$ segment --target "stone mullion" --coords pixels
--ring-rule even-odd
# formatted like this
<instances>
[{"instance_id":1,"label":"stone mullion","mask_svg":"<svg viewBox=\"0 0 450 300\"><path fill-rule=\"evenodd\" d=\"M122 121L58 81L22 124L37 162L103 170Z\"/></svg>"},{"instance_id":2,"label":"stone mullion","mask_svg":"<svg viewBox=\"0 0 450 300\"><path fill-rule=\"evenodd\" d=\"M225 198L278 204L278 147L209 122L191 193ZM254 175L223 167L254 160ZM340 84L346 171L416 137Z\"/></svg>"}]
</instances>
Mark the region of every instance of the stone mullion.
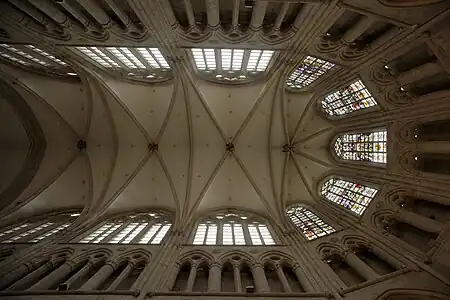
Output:
<instances>
[{"instance_id":1,"label":"stone mullion","mask_svg":"<svg viewBox=\"0 0 450 300\"><path fill-rule=\"evenodd\" d=\"M149 221L145 228L134 237L130 243L130 244L134 243L138 243L143 236L147 233L147 231L151 229L152 226L156 224L156 221L153 219ZM152 240L148 241L151 242L151 241ZM156 236L156 233L155 234Z\"/></svg>"},{"instance_id":2,"label":"stone mullion","mask_svg":"<svg viewBox=\"0 0 450 300\"><path fill-rule=\"evenodd\" d=\"M223 243L223 226L224 224L222 220L220 220L220 221L216 223L218 227L217 230L216 244L218 245L222 245Z\"/></svg>"},{"instance_id":3,"label":"stone mullion","mask_svg":"<svg viewBox=\"0 0 450 300\"><path fill-rule=\"evenodd\" d=\"M251 237L248 226L248 222L247 221L243 221L245 222L242 222L244 237L246 245L253 245L251 238Z\"/></svg>"},{"instance_id":4,"label":"stone mullion","mask_svg":"<svg viewBox=\"0 0 450 300\"><path fill-rule=\"evenodd\" d=\"M132 222L129 220L125 222L124 222L115 230L98 242L99 243L107 243L110 241L118 234L130 224Z\"/></svg>"}]
</instances>

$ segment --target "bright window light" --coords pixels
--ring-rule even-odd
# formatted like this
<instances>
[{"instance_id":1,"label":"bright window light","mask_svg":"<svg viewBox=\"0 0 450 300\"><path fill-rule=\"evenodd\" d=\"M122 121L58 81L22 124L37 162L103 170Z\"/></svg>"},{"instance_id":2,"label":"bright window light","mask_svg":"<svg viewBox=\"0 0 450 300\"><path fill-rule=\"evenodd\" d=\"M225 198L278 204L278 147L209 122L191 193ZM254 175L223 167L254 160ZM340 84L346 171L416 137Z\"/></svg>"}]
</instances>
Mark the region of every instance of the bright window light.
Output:
<instances>
[{"instance_id":1,"label":"bright window light","mask_svg":"<svg viewBox=\"0 0 450 300\"><path fill-rule=\"evenodd\" d=\"M335 65L330 62L316 58L311 56L307 56L302 62L289 76L287 80L287 85L292 88L299 89L305 88L311 84L324 74L329 70L335 66Z\"/></svg>"},{"instance_id":2,"label":"bright window light","mask_svg":"<svg viewBox=\"0 0 450 300\"><path fill-rule=\"evenodd\" d=\"M67 223L52 229L54 230L49 231L42 235L37 237L34 239L29 242L39 242L39 241L48 237L66 228L71 225L71 223Z\"/></svg>"},{"instance_id":3,"label":"bright window light","mask_svg":"<svg viewBox=\"0 0 450 300\"><path fill-rule=\"evenodd\" d=\"M259 222L254 220L250 222L247 215L245 216L233 213L227 213L225 214L219 214L213 217L210 217L208 221L200 222L197 226L193 241L193 244L198 245L245 245L249 244L256 245L271 245L275 244L271 234L267 226ZM219 237L219 231L220 232L221 240Z\"/></svg>"},{"instance_id":4,"label":"bright window light","mask_svg":"<svg viewBox=\"0 0 450 300\"><path fill-rule=\"evenodd\" d=\"M25 45L25 46L34 51L46 57L59 64L63 66L67 66L67 63L66 63L52 55L32 45Z\"/></svg>"},{"instance_id":5,"label":"bright window light","mask_svg":"<svg viewBox=\"0 0 450 300\"><path fill-rule=\"evenodd\" d=\"M49 66L49 64L23 51L11 45L5 44L0 44L0 47L2 47L14 53L32 61L43 66Z\"/></svg>"},{"instance_id":6,"label":"bright window light","mask_svg":"<svg viewBox=\"0 0 450 300\"><path fill-rule=\"evenodd\" d=\"M144 48L142 47L138 48L116 47L76 47L74 48L81 52L90 59L104 67L109 68L125 68L130 70L165 69L170 69L170 67L158 48Z\"/></svg>"},{"instance_id":7,"label":"bright window light","mask_svg":"<svg viewBox=\"0 0 450 300\"><path fill-rule=\"evenodd\" d=\"M248 78L247 73L256 74L266 71L274 53L272 50L255 50L233 49L214 49L192 48L191 52L195 66L200 71L204 71L212 74L216 78L220 80L226 80L230 81L241 80ZM217 60L220 64L215 64Z\"/></svg>"},{"instance_id":8,"label":"bright window light","mask_svg":"<svg viewBox=\"0 0 450 300\"><path fill-rule=\"evenodd\" d=\"M162 240L163 239L170 228L171 226L171 224L165 224L156 235L152 241L151 244L160 244Z\"/></svg>"}]
</instances>

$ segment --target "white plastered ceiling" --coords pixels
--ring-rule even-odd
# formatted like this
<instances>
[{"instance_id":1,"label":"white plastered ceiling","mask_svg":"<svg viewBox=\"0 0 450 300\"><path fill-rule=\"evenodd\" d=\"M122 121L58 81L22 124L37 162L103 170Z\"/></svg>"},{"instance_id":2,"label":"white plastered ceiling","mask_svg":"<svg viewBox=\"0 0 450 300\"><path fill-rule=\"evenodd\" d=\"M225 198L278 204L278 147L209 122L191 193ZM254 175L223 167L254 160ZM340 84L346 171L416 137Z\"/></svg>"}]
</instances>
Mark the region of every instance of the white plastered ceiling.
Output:
<instances>
[{"instance_id":1,"label":"white plastered ceiling","mask_svg":"<svg viewBox=\"0 0 450 300\"><path fill-rule=\"evenodd\" d=\"M314 191L318 182L330 168L328 145L333 133L332 126L316 113L315 101L309 93L287 93L284 88L284 81L280 74L274 74L270 80L242 85L223 85L205 81L182 69L170 82L154 85L123 81L102 73L97 73L84 66L77 67L82 82L69 82L16 70L2 65L3 76L11 73L20 84L14 87L23 95L41 124L48 143L45 156L38 172L32 183L19 198L24 204L12 216L76 207L84 208L87 214L108 214L123 211L163 208L174 212L180 225L194 217L212 210L224 208L236 208L251 211L278 219L287 205L300 201L314 201ZM289 143L294 144L296 154L282 152L282 146ZM77 147L77 140L87 141L87 149L80 151ZM226 151L226 144L233 144L235 151Z\"/></svg>"}]
</instances>

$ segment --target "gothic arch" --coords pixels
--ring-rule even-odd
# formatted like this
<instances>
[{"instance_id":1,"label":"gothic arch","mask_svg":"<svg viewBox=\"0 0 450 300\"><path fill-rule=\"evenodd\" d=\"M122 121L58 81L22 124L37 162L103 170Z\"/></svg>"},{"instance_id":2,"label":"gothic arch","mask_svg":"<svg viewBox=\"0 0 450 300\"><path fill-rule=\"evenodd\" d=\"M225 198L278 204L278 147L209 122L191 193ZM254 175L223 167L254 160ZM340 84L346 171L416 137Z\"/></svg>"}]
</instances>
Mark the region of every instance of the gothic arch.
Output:
<instances>
[{"instance_id":1,"label":"gothic arch","mask_svg":"<svg viewBox=\"0 0 450 300\"><path fill-rule=\"evenodd\" d=\"M414 0L378 0L378 2L379 2L385 6L392 7L399 7L397 8L405 7L403 8L412 7L418 7L432 5L442 3L447 1L445 0L420 0L422 1Z\"/></svg>"},{"instance_id":2,"label":"gothic arch","mask_svg":"<svg viewBox=\"0 0 450 300\"><path fill-rule=\"evenodd\" d=\"M402 296L406 297L411 296L418 300L444 300L449 298L450 296L449 294L445 294L429 290L411 289L391 289L384 292L377 297L376 300L390 300L401 299L394 296Z\"/></svg>"},{"instance_id":3,"label":"gothic arch","mask_svg":"<svg viewBox=\"0 0 450 300\"><path fill-rule=\"evenodd\" d=\"M218 257L217 260L219 264L224 265L228 262L232 264L233 264L233 261L238 264L241 265L244 263L246 263L250 265L252 265L257 262L256 261L252 256L247 253L243 251L238 250L234 250L234 251L227 252Z\"/></svg>"},{"instance_id":4,"label":"gothic arch","mask_svg":"<svg viewBox=\"0 0 450 300\"><path fill-rule=\"evenodd\" d=\"M209 253L205 251L197 250L193 250L183 254L178 260L178 264L181 266L187 263L191 264L189 265L195 264L199 265L205 263L209 266L214 262L214 260L213 256Z\"/></svg>"}]
</instances>

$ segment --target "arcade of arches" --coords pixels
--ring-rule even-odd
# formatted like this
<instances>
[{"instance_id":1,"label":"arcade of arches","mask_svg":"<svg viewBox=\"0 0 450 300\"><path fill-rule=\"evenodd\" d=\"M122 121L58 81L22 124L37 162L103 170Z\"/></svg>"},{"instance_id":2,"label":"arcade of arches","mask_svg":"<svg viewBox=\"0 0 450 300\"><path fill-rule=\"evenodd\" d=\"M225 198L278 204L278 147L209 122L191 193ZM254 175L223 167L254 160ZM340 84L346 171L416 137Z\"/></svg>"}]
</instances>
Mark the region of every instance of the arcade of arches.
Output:
<instances>
[{"instance_id":1,"label":"arcade of arches","mask_svg":"<svg viewBox=\"0 0 450 300\"><path fill-rule=\"evenodd\" d=\"M242 299L381 299L386 300L450 299L450 61L450 1L438 0L101 0L0 0L0 180L0 298L11 299Z\"/></svg>"}]
</instances>

